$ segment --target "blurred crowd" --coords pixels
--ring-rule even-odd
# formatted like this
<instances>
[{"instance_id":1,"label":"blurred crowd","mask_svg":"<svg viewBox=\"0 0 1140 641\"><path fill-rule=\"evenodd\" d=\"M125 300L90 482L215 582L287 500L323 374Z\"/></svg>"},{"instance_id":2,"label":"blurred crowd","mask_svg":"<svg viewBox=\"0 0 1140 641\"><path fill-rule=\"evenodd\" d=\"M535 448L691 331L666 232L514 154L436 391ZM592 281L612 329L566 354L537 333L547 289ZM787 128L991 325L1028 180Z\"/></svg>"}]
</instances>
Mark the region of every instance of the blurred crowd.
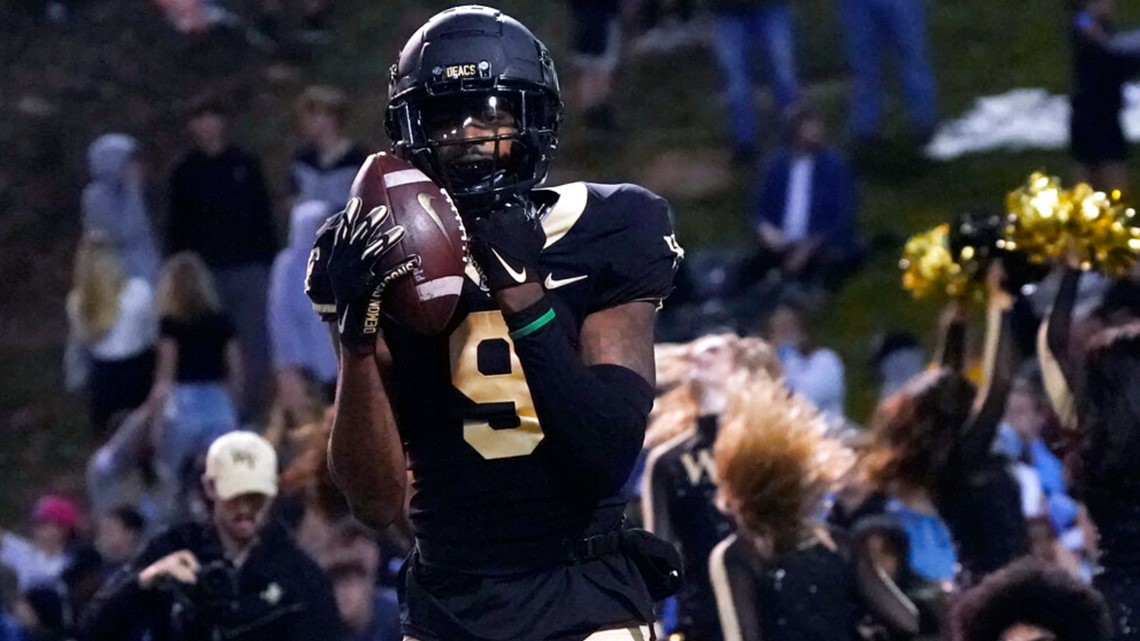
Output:
<instances>
[{"instance_id":1,"label":"blurred crowd","mask_svg":"<svg viewBox=\"0 0 1140 641\"><path fill-rule=\"evenodd\" d=\"M623 120L614 98L615 75L625 56L710 45L722 70L726 138L734 169L755 174L744 215L756 237L737 252L691 251L659 323L659 395L640 468L627 486L631 519L675 542L685 558L688 585L661 607L660 634L688 640L956 638L970 641L1140 638L1140 476L1134 471L1140 411L1135 389L1140 288L1129 279L1111 280L1061 264L1040 281L1012 288L1000 265L990 268L985 313L952 303L943 314L936 353L927 354L922 337L895 331L875 338L874 357L856 373L879 382L881 403L864 427L847 416L845 364L814 327L827 303L872 251L859 229L859 167L829 138L827 118L806 99L798 74L796 5L786 0L570 0L573 108L595 132L620 132ZM352 519L329 474L325 453L337 369L332 344L300 287L316 229L343 204L367 150L344 133L350 102L339 88L315 84L296 98L298 146L286 176L266 176L259 156L235 143L229 129L233 107L224 94L200 94L185 112L188 149L165 174L168 198L161 209L145 197L155 172L140 162L142 142L127 133L102 134L87 149L90 182L82 194L82 230L67 307L70 331L64 365L68 387L87 394L90 424L103 442L88 464L86 496L43 495L23 524L0 537L0 639L204 638L201 620L222 619L236 638L399 640L396 569L411 545L406 523L375 534ZM926 47L924 3L919 0L838 0L853 88L844 139L855 158L884 144L884 63L896 60L910 146L919 150L937 126L936 85ZM1111 0L1073 0L1073 155L1079 175L1106 189L1126 187L1128 150L1119 131L1119 101L1103 100L1140 69L1140 40L1113 27ZM328 42L334 2L231 4L207 0L158 1L181 32L240 27L255 46L275 49L290 24L310 43ZM36 9L63 21L82 1L57 0ZM287 242L278 243L278 212L288 212ZM767 81L771 100L756 100L759 81ZM179 585L186 571L199 578L194 590Z\"/></svg>"}]
</instances>

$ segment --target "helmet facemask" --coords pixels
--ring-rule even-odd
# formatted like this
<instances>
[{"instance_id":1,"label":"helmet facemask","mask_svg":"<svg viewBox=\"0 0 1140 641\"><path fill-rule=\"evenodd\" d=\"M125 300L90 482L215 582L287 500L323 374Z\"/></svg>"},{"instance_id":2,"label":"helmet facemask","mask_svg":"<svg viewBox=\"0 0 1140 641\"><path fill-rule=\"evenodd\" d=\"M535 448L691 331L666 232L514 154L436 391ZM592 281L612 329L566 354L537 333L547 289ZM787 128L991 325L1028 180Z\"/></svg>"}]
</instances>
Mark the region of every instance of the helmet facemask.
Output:
<instances>
[{"instance_id":1,"label":"helmet facemask","mask_svg":"<svg viewBox=\"0 0 1140 641\"><path fill-rule=\"evenodd\" d=\"M496 87L492 89L471 90L467 87L442 93L412 92L393 101L389 108L388 127L397 151L447 189L464 215L478 216L507 200L523 195L542 182L556 146L557 129L561 114L558 101L540 89Z\"/></svg>"}]
</instances>

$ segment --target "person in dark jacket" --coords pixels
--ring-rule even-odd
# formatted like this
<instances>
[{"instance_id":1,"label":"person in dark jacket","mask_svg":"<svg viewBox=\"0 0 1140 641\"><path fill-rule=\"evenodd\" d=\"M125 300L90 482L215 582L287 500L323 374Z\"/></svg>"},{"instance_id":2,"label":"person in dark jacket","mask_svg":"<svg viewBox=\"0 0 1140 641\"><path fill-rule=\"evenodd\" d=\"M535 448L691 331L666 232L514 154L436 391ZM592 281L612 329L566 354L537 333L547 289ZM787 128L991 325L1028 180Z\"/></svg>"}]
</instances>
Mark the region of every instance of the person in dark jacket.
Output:
<instances>
[{"instance_id":1,"label":"person in dark jacket","mask_svg":"<svg viewBox=\"0 0 1140 641\"><path fill-rule=\"evenodd\" d=\"M748 278L759 278L772 269L781 269L785 277L802 281L812 281L833 289L858 264L859 250L855 225L857 205L857 195L851 167L842 152L826 143L826 128L822 117L812 109L804 107L791 115L786 145L777 151L764 169L749 212L760 245L748 269Z\"/></svg>"},{"instance_id":2,"label":"person in dark jacket","mask_svg":"<svg viewBox=\"0 0 1140 641\"><path fill-rule=\"evenodd\" d=\"M165 249L168 256L184 251L193 251L203 259L214 275L224 307L230 314L243 350L244 390L243 408L253 416L260 414L266 400L266 382L270 380L269 353L266 325L266 292L268 288L269 268L276 254L277 244L270 202L260 163L256 157L231 144L227 139L225 106L215 98L202 98L193 105L189 125L193 146L175 167L170 178L170 215Z\"/></svg>"},{"instance_id":3,"label":"person in dark jacket","mask_svg":"<svg viewBox=\"0 0 1140 641\"><path fill-rule=\"evenodd\" d=\"M1128 147L1120 119L1123 102L1123 84L1140 70L1140 31L1118 33L1112 18L1114 0L1073 0L1071 30L1074 61L1070 124L1070 152L1076 163L1076 179L1092 183L1098 190L1126 189L1128 181L1127 163Z\"/></svg>"},{"instance_id":4,"label":"person in dark jacket","mask_svg":"<svg viewBox=\"0 0 1140 641\"><path fill-rule=\"evenodd\" d=\"M299 549L281 525L268 520L270 504L277 491L277 457L270 443L252 432L233 432L216 439L207 455L203 486L212 503L211 518L207 524L189 523L171 528L150 541L140 555L109 580L96 596L82 623L83 638L95 641L146 638L162 640L222 638L236 640L313 641L342 638L343 631L331 585L316 563Z\"/></svg>"}]
</instances>

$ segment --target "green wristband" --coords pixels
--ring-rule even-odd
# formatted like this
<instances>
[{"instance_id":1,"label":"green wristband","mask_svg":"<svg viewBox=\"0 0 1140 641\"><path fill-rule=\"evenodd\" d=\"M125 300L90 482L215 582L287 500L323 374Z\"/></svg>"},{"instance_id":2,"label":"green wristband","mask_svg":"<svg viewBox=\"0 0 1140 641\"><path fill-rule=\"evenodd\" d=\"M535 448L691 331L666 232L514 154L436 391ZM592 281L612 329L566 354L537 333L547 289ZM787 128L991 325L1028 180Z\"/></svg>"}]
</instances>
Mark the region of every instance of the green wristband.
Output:
<instances>
[{"instance_id":1,"label":"green wristband","mask_svg":"<svg viewBox=\"0 0 1140 641\"><path fill-rule=\"evenodd\" d=\"M555 317L555 311L551 307L549 310L531 322L517 330L509 332L510 337L515 340L525 337L532 334L551 322Z\"/></svg>"}]
</instances>

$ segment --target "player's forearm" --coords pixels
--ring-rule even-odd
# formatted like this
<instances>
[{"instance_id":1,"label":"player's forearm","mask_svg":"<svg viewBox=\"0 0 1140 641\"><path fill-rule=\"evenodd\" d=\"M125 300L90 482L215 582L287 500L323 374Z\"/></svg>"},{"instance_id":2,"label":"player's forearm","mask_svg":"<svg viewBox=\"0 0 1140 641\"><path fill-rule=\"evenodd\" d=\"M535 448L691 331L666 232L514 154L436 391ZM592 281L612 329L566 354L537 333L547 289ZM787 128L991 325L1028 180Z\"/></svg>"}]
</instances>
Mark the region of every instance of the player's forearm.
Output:
<instances>
[{"instance_id":1,"label":"player's forearm","mask_svg":"<svg viewBox=\"0 0 1140 641\"><path fill-rule=\"evenodd\" d=\"M383 528L397 518L402 507L406 480L403 449L375 359L372 355L361 355L342 349L336 399L336 410L329 445L330 468L338 486L345 495L356 517L371 527Z\"/></svg>"},{"instance_id":2,"label":"player's forearm","mask_svg":"<svg viewBox=\"0 0 1140 641\"><path fill-rule=\"evenodd\" d=\"M515 339L515 346L542 428L550 447L558 449L558 460L566 464L566 469L601 494L610 494L619 490L627 480L640 451L653 398L653 388L640 376L629 369L615 365L586 366L575 351L565 333L555 320L529 335Z\"/></svg>"}]
</instances>

